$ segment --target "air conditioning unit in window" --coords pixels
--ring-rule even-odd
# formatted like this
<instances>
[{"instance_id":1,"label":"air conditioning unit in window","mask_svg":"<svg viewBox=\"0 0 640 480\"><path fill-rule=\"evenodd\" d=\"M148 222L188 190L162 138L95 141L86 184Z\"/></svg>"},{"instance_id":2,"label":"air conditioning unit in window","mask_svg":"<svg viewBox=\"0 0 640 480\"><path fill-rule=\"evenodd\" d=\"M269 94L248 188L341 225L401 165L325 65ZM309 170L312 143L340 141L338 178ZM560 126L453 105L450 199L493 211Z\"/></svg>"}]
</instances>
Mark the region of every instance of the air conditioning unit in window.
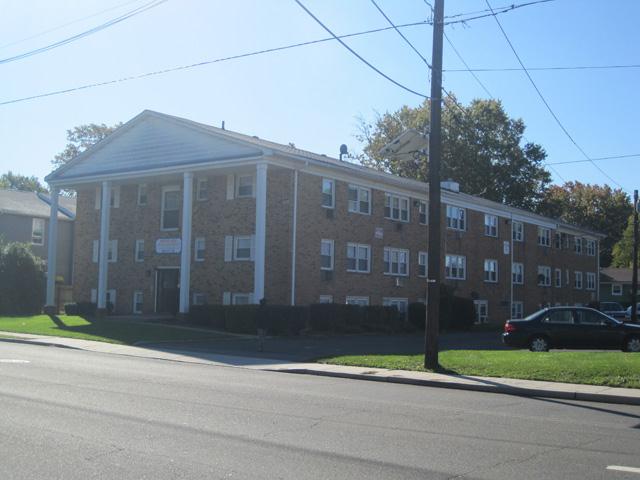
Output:
<instances>
[{"instance_id":1,"label":"air conditioning unit in window","mask_svg":"<svg viewBox=\"0 0 640 480\"><path fill-rule=\"evenodd\" d=\"M335 218L334 217L334 210L329 208L326 208L325 210L326 218L331 219Z\"/></svg>"},{"instance_id":2,"label":"air conditioning unit in window","mask_svg":"<svg viewBox=\"0 0 640 480\"><path fill-rule=\"evenodd\" d=\"M323 270L321 273L321 279L324 281L328 281L332 280L333 276L333 271L329 270Z\"/></svg>"}]
</instances>

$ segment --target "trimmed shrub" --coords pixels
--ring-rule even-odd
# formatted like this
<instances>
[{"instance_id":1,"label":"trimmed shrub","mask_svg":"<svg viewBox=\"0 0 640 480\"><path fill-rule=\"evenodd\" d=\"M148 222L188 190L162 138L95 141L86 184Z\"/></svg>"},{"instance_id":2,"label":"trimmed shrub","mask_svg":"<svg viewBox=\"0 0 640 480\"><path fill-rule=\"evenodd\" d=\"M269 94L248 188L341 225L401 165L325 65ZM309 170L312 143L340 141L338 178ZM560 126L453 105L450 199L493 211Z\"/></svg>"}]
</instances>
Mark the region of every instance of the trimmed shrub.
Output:
<instances>
[{"instance_id":1,"label":"trimmed shrub","mask_svg":"<svg viewBox=\"0 0 640 480\"><path fill-rule=\"evenodd\" d=\"M64 311L66 315L79 315L78 303L66 303L64 306Z\"/></svg>"},{"instance_id":2,"label":"trimmed shrub","mask_svg":"<svg viewBox=\"0 0 640 480\"><path fill-rule=\"evenodd\" d=\"M453 295L450 290L441 290L439 331L452 330L469 330L473 325L476 318L473 300ZM409 305L409 324L419 330L424 330L425 326L426 309L426 305L421 303L413 303Z\"/></svg>"},{"instance_id":3,"label":"trimmed shrub","mask_svg":"<svg viewBox=\"0 0 640 480\"><path fill-rule=\"evenodd\" d=\"M43 261L32 254L29 245L18 243L11 243L0 249L0 314L13 315L31 315L40 313L45 300L45 270Z\"/></svg>"},{"instance_id":4,"label":"trimmed shrub","mask_svg":"<svg viewBox=\"0 0 640 480\"><path fill-rule=\"evenodd\" d=\"M82 316L86 316L88 317L95 316L97 308L97 304L92 302L87 301L77 302L77 315Z\"/></svg>"}]
</instances>

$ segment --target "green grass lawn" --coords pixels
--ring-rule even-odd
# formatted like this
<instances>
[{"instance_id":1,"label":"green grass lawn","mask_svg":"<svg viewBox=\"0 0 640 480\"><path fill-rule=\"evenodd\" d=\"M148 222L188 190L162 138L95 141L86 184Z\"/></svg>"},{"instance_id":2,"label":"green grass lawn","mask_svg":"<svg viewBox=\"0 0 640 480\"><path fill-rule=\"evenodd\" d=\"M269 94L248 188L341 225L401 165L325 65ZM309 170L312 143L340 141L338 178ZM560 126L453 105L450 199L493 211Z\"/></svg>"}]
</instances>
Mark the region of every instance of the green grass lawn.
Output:
<instances>
[{"instance_id":1,"label":"green grass lawn","mask_svg":"<svg viewBox=\"0 0 640 480\"><path fill-rule=\"evenodd\" d=\"M7 317L0 317L0 331L76 338L121 344L132 344L143 341L149 342L199 340L220 336L177 326L128 321L114 318L88 320L82 317L62 315L51 317L47 315L37 315L35 316Z\"/></svg>"},{"instance_id":2,"label":"green grass lawn","mask_svg":"<svg viewBox=\"0 0 640 480\"><path fill-rule=\"evenodd\" d=\"M640 388L640 354L617 352L554 352L538 353L523 351L447 350L439 354L441 372L465 375L512 378L633 388ZM367 356L340 356L318 360L323 363L393 369L423 371L423 355L369 355Z\"/></svg>"}]
</instances>

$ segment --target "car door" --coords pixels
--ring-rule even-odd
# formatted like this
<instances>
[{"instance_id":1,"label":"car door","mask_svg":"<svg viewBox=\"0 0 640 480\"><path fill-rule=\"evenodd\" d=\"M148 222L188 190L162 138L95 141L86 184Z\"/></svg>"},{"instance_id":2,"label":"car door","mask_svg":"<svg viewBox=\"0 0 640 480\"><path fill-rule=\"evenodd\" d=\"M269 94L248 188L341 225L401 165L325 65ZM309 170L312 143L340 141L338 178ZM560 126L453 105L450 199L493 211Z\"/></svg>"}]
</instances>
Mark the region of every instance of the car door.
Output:
<instances>
[{"instance_id":1,"label":"car door","mask_svg":"<svg viewBox=\"0 0 640 480\"><path fill-rule=\"evenodd\" d=\"M541 323L543 327L544 331L540 332L546 334L549 338L553 348L566 348L575 346L576 342L576 336L573 312L569 309L552 309L547 312Z\"/></svg>"},{"instance_id":2,"label":"car door","mask_svg":"<svg viewBox=\"0 0 640 480\"><path fill-rule=\"evenodd\" d=\"M622 343L622 332L619 324L600 312L593 310L581 310L576 312L578 321L577 335L578 335L579 346L583 348L593 348L602 349L619 348Z\"/></svg>"}]
</instances>

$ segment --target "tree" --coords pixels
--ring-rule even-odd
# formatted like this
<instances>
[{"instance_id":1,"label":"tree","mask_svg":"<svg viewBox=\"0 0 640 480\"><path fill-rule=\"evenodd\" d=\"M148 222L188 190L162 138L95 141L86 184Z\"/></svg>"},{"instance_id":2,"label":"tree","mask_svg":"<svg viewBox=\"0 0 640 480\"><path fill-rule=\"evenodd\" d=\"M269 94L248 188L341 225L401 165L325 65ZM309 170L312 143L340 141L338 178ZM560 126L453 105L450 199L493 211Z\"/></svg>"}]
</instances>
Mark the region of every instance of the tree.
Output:
<instances>
[{"instance_id":1,"label":"tree","mask_svg":"<svg viewBox=\"0 0 640 480\"><path fill-rule=\"evenodd\" d=\"M105 124L97 124L93 123L77 126L67 131L67 137L68 143L63 151L55 156L51 163L57 168L60 167L110 134L123 124L121 122L110 127Z\"/></svg>"},{"instance_id":2,"label":"tree","mask_svg":"<svg viewBox=\"0 0 640 480\"><path fill-rule=\"evenodd\" d=\"M578 182L567 182L561 186L554 185L547 189L543 202L539 206L538 212L544 215L559 219L565 222L583 227L606 235L600 246L600 266L605 267L611 265L614 245L622 238L627 219L633 210L631 201L628 195L620 189L613 189L609 186L591 185Z\"/></svg>"},{"instance_id":3,"label":"tree","mask_svg":"<svg viewBox=\"0 0 640 480\"><path fill-rule=\"evenodd\" d=\"M467 106L458 105L453 97L444 100L442 116L442 162L441 173L443 179L451 178L459 183L463 192L526 209L533 209L538 205L551 178L549 172L545 170L542 164L547 155L542 146L532 143L523 144L524 122L520 119L512 119L505 112L500 101L475 99ZM428 162L421 158L407 162L381 156L379 152L382 147L409 127L424 132L429 126L430 104L426 101L416 108L405 106L394 112L378 115L373 125L360 118L358 140L365 144L360 160L363 164L405 177L426 181L428 177Z\"/></svg>"},{"instance_id":4,"label":"tree","mask_svg":"<svg viewBox=\"0 0 640 480\"><path fill-rule=\"evenodd\" d=\"M613 246L611 266L622 268L632 268L633 256L633 213L629 218L625 229L620 240Z\"/></svg>"},{"instance_id":5,"label":"tree","mask_svg":"<svg viewBox=\"0 0 640 480\"><path fill-rule=\"evenodd\" d=\"M0 248L0 314L7 315L31 315L39 313L44 301L45 271L44 262L31 252L29 245L18 243L10 243Z\"/></svg>"},{"instance_id":6,"label":"tree","mask_svg":"<svg viewBox=\"0 0 640 480\"><path fill-rule=\"evenodd\" d=\"M9 171L1 176L0 177L0 188L14 189L24 191L30 191L44 193L48 192L47 188L41 184L38 178L34 176L27 176L16 174L11 171Z\"/></svg>"}]
</instances>

